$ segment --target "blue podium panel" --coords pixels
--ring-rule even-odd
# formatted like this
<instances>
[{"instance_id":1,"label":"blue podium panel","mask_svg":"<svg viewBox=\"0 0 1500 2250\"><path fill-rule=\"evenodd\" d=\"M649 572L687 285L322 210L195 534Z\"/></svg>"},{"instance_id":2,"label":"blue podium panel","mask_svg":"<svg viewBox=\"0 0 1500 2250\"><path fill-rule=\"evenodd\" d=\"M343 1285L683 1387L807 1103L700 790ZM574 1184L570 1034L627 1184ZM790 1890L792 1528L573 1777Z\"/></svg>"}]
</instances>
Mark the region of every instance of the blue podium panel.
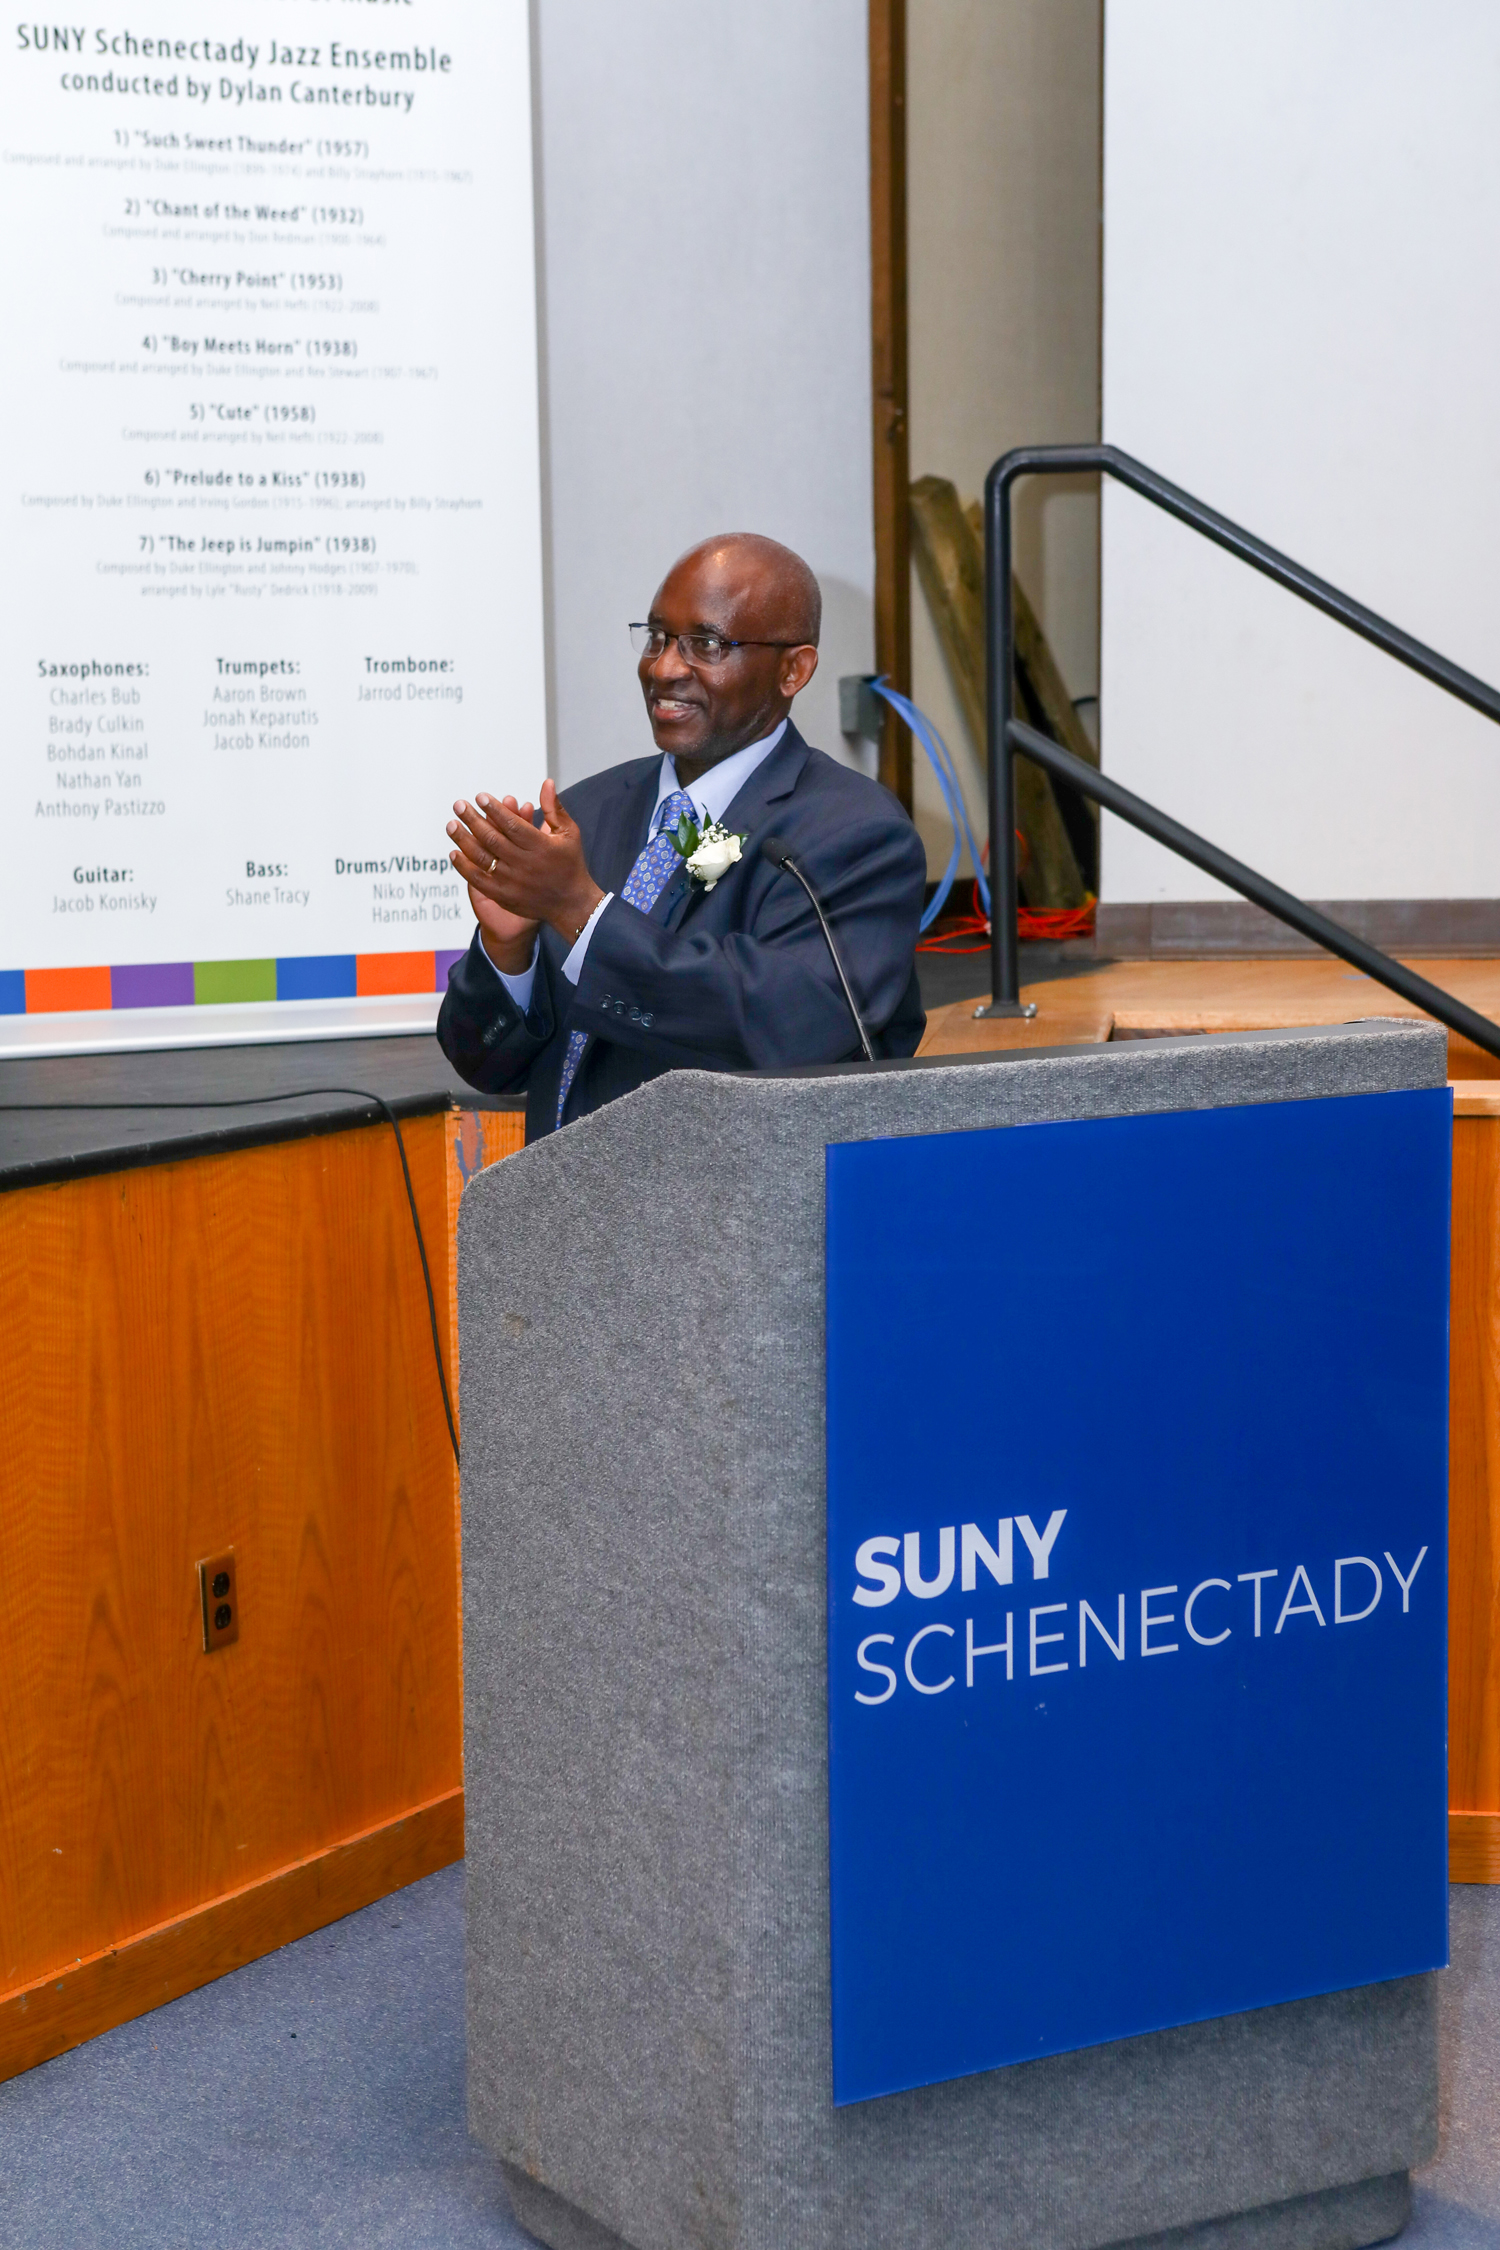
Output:
<instances>
[{"instance_id":1,"label":"blue podium panel","mask_svg":"<svg viewBox=\"0 0 1500 2250\"><path fill-rule=\"evenodd\" d=\"M827 1150L829 1696L834 2095L842 2103L1217 2015L1432 1969L1446 1961L1446 1515L1450 1094L1433 1090L838 1145Z\"/></svg>"}]
</instances>

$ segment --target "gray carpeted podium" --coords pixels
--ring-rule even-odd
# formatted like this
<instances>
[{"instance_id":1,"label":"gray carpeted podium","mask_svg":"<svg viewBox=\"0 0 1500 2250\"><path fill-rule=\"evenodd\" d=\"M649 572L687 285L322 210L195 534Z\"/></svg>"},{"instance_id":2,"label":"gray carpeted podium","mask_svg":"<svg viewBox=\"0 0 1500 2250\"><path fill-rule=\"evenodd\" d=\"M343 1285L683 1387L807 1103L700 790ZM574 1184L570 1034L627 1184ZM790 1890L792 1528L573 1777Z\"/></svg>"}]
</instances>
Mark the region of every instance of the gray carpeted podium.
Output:
<instances>
[{"instance_id":1,"label":"gray carpeted podium","mask_svg":"<svg viewBox=\"0 0 1500 2250\"><path fill-rule=\"evenodd\" d=\"M560 2250L1073 2250L1158 2240L1186 2250L1349 2250L1396 2234L1409 2211L1409 2171L1437 2149L1436 1980L1417 1976L1144 2036L835 2109L830 2092L822 1211L828 1142L1442 1085L1446 1044L1438 1029L1377 1024L764 1078L677 1072L482 1174L465 1193L460 1220L470 2119L502 2162L521 2224Z\"/></svg>"}]
</instances>

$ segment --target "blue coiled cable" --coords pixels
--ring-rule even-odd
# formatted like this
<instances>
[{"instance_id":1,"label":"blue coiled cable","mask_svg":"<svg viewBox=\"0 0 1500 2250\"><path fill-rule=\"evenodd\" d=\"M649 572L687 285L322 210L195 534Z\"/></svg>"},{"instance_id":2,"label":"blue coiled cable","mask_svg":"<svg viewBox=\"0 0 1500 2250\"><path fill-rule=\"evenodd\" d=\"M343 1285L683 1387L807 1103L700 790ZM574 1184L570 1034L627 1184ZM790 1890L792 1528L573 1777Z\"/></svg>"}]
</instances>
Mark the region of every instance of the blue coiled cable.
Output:
<instances>
[{"instance_id":1,"label":"blue coiled cable","mask_svg":"<svg viewBox=\"0 0 1500 2250\"><path fill-rule=\"evenodd\" d=\"M953 826L953 845L948 864L918 927L924 932L934 923L948 900L965 844L968 849L985 915L990 915L990 895L981 857L970 826L961 785L945 742L932 722L911 700L888 685L883 675L870 681L873 691L892 707L921 744L935 774Z\"/></svg>"}]
</instances>

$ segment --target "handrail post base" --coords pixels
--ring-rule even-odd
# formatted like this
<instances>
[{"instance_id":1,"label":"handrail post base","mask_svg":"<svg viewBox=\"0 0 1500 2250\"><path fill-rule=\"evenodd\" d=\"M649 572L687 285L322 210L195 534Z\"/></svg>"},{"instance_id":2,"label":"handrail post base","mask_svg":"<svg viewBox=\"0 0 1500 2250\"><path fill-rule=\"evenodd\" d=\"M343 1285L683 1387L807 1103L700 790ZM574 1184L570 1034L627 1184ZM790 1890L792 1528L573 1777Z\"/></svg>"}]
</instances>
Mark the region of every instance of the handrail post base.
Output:
<instances>
[{"instance_id":1,"label":"handrail post base","mask_svg":"<svg viewBox=\"0 0 1500 2250\"><path fill-rule=\"evenodd\" d=\"M1024 1003L1018 1000L1001 1000L982 1004L974 1009L975 1020L988 1018L1033 1019L1037 1013L1037 1003Z\"/></svg>"}]
</instances>

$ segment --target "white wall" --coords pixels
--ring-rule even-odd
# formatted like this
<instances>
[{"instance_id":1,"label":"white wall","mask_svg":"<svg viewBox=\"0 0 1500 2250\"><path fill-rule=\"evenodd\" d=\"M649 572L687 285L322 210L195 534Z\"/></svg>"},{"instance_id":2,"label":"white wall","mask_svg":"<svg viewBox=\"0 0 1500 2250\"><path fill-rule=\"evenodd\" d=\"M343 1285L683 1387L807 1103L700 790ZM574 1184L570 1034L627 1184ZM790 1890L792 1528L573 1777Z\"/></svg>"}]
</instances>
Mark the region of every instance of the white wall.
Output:
<instances>
[{"instance_id":1,"label":"white wall","mask_svg":"<svg viewBox=\"0 0 1500 2250\"><path fill-rule=\"evenodd\" d=\"M805 555L823 585L825 616L820 671L794 713L806 736L833 755L847 755L838 725L837 676L873 668L868 92L865 0L631 0L537 0L538 118L547 509L550 539L553 770L562 783L652 749L625 625L643 614L666 568L683 549L709 533L746 528L781 539Z\"/></svg>"},{"instance_id":2,"label":"white wall","mask_svg":"<svg viewBox=\"0 0 1500 2250\"><path fill-rule=\"evenodd\" d=\"M948 476L966 499L979 496L988 468L1003 450L1020 443L1094 441L1099 425L1100 0L920 0L908 10L908 141L910 445L912 476ZM1090 484L1033 484L1017 496L1018 564L1073 695L1097 690L1098 509ZM977 834L985 829L982 747L969 744L924 596L913 578L913 690L960 759ZM919 747L915 755L917 810L935 872L945 864L952 833Z\"/></svg>"},{"instance_id":3,"label":"white wall","mask_svg":"<svg viewBox=\"0 0 1500 2250\"><path fill-rule=\"evenodd\" d=\"M1105 72L1104 435L1481 676L1500 681L1500 588L1494 558L1500 499L1500 133L1500 8L1481 0L1108 0ZM1335 899L1483 897L1500 890L1500 731L1116 488L1106 495L1103 553L1103 744L1109 772L1302 896ZM1102 895L1107 902L1223 897L1206 878L1114 822L1106 822Z\"/></svg>"}]
</instances>

